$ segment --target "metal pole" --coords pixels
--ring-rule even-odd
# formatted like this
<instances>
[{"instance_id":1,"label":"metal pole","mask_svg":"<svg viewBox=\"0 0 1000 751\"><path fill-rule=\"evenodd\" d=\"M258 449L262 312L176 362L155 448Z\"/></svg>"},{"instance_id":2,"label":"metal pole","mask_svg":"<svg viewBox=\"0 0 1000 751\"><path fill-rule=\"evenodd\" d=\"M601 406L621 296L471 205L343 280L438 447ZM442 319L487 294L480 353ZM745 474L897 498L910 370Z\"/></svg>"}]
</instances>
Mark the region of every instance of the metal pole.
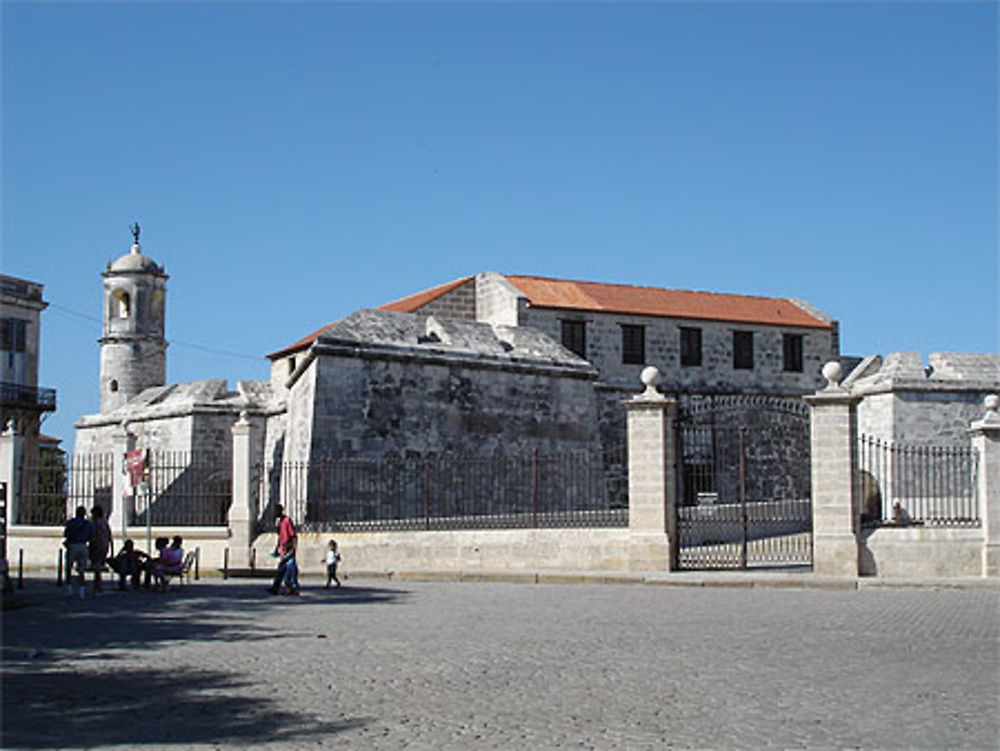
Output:
<instances>
[{"instance_id":1,"label":"metal pole","mask_svg":"<svg viewBox=\"0 0 1000 751\"><path fill-rule=\"evenodd\" d=\"M425 528L429 530L430 526L429 518L430 514L430 481L431 471L430 460L428 459L425 464Z\"/></svg>"},{"instance_id":2,"label":"metal pole","mask_svg":"<svg viewBox=\"0 0 1000 751\"><path fill-rule=\"evenodd\" d=\"M194 562L195 572L194 578L197 582L200 578L200 547L195 547L195 560Z\"/></svg>"},{"instance_id":3,"label":"metal pole","mask_svg":"<svg viewBox=\"0 0 1000 751\"><path fill-rule=\"evenodd\" d=\"M229 549L228 547L224 549L223 575L223 580L228 580L229 558Z\"/></svg>"},{"instance_id":4,"label":"metal pole","mask_svg":"<svg viewBox=\"0 0 1000 751\"><path fill-rule=\"evenodd\" d=\"M147 486L146 495L146 549L148 554L152 557L152 494L151 483Z\"/></svg>"},{"instance_id":5,"label":"metal pole","mask_svg":"<svg viewBox=\"0 0 1000 751\"><path fill-rule=\"evenodd\" d=\"M22 590L24 585L23 580L23 549L19 549L18 562L18 567L17 588Z\"/></svg>"},{"instance_id":6,"label":"metal pole","mask_svg":"<svg viewBox=\"0 0 1000 751\"><path fill-rule=\"evenodd\" d=\"M63 550L64 549L60 548L57 554L57 579L56 586L62 586L63 582Z\"/></svg>"},{"instance_id":7,"label":"metal pole","mask_svg":"<svg viewBox=\"0 0 1000 751\"><path fill-rule=\"evenodd\" d=\"M745 461L744 432L741 428L739 435L739 451L740 491L741 513L741 535L740 568L747 569L747 529L748 525L746 499L745 476Z\"/></svg>"},{"instance_id":8,"label":"metal pole","mask_svg":"<svg viewBox=\"0 0 1000 751\"><path fill-rule=\"evenodd\" d=\"M532 493L533 507L533 527L538 528L538 511L539 489L539 473L538 450L536 446L533 451L533 489Z\"/></svg>"}]
</instances>

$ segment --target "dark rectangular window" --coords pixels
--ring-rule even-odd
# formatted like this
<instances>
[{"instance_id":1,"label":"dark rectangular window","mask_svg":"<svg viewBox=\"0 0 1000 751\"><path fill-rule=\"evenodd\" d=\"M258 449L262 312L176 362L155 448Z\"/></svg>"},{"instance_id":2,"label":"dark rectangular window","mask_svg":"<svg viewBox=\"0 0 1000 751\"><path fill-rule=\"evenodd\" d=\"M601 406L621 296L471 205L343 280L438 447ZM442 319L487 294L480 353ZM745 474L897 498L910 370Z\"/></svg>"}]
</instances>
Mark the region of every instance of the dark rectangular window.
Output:
<instances>
[{"instance_id":1,"label":"dark rectangular window","mask_svg":"<svg viewBox=\"0 0 1000 751\"><path fill-rule=\"evenodd\" d=\"M26 349L26 339L27 321L22 319L8 318L0 319L0 349L10 352L24 352Z\"/></svg>"},{"instance_id":2,"label":"dark rectangular window","mask_svg":"<svg viewBox=\"0 0 1000 751\"><path fill-rule=\"evenodd\" d=\"M586 325L585 321L568 320L562 320L562 345L582 358L586 360Z\"/></svg>"},{"instance_id":3,"label":"dark rectangular window","mask_svg":"<svg viewBox=\"0 0 1000 751\"><path fill-rule=\"evenodd\" d=\"M702 332L700 328L680 327L680 364L683 366L700 366L702 363Z\"/></svg>"},{"instance_id":4,"label":"dark rectangular window","mask_svg":"<svg viewBox=\"0 0 1000 751\"><path fill-rule=\"evenodd\" d=\"M733 331L733 369L752 369L754 364L753 339L753 332L743 331Z\"/></svg>"},{"instance_id":5,"label":"dark rectangular window","mask_svg":"<svg viewBox=\"0 0 1000 751\"><path fill-rule=\"evenodd\" d=\"M622 362L625 364L645 364L645 339L644 326L638 325L628 325L624 324L621 326L622 338Z\"/></svg>"},{"instance_id":6,"label":"dark rectangular window","mask_svg":"<svg viewBox=\"0 0 1000 751\"><path fill-rule=\"evenodd\" d=\"M798 334L783 334L783 369L787 372L803 372L803 336Z\"/></svg>"}]
</instances>

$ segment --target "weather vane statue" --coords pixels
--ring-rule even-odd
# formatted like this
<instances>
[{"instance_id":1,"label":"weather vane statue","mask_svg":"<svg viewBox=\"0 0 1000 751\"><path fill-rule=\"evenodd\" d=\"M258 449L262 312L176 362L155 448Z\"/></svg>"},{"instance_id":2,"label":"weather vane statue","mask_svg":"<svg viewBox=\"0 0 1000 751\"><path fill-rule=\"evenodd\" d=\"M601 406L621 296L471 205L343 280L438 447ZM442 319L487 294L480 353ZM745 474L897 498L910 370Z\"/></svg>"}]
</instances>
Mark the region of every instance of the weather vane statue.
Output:
<instances>
[{"instance_id":1,"label":"weather vane statue","mask_svg":"<svg viewBox=\"0 0 1000 751\"><path fill-rule=\"evenodd\" d=\"M138 245L141 228L138 222L134 222L130 229L131 233L134 238L134 243Z\"/></svg>"}]
</instances>

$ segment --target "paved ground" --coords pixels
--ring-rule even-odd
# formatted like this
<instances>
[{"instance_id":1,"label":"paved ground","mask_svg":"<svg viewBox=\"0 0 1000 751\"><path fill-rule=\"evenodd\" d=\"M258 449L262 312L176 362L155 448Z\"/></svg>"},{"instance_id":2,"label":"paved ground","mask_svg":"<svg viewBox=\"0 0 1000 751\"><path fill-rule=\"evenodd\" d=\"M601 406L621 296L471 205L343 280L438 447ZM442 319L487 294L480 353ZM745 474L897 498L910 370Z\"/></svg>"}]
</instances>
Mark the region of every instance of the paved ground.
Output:
<instances>
[{"instance_id":1,"label":"paved ground","mask_svg":"<svg viewBox=\"0 0 1000 751\"><path fill-rule=\"evenodd\" d=\"M998 748L1000 743L1000 594L994 590L662 587L645 584L442 582L353 579L339 592L308 585L300 599L268 597L262 581L204 581L167 594L116 591L83 602L62 600L51 581L29 580L18 598L24 606L3 612L3 748L167 748L536 749L759 748Z\"/></svg>"}]
</instances>

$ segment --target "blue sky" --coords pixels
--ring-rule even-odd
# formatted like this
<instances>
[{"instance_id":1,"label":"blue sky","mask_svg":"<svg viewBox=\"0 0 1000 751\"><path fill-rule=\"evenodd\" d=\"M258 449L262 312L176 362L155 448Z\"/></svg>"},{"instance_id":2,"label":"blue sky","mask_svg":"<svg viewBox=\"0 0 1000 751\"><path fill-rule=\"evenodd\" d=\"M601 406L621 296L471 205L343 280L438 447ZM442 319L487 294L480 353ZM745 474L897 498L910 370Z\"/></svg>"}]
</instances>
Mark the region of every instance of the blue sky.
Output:
<instances>
[{"instance_id":1,"label":"blue sky","mask_svg":"<svg viewBox=\"0 0 1000 751\"><path fill-rule=\"evenodd\" d=\"M998 230L997 5L991 2L561 3L3 3L2 17L2 272L43 282L51 307L43 314L41 384L58 389L60 408L42 428L72 444L72 421L97 409L101 270L129 248L129 223L141 222L143 248L168 271L168 380L266 378L266 355L340 316L482 270L747 294L802 297L841 321L842 352L859 355L904 350L997 352L998 347Z\"/></svg>"}]
</instances>

